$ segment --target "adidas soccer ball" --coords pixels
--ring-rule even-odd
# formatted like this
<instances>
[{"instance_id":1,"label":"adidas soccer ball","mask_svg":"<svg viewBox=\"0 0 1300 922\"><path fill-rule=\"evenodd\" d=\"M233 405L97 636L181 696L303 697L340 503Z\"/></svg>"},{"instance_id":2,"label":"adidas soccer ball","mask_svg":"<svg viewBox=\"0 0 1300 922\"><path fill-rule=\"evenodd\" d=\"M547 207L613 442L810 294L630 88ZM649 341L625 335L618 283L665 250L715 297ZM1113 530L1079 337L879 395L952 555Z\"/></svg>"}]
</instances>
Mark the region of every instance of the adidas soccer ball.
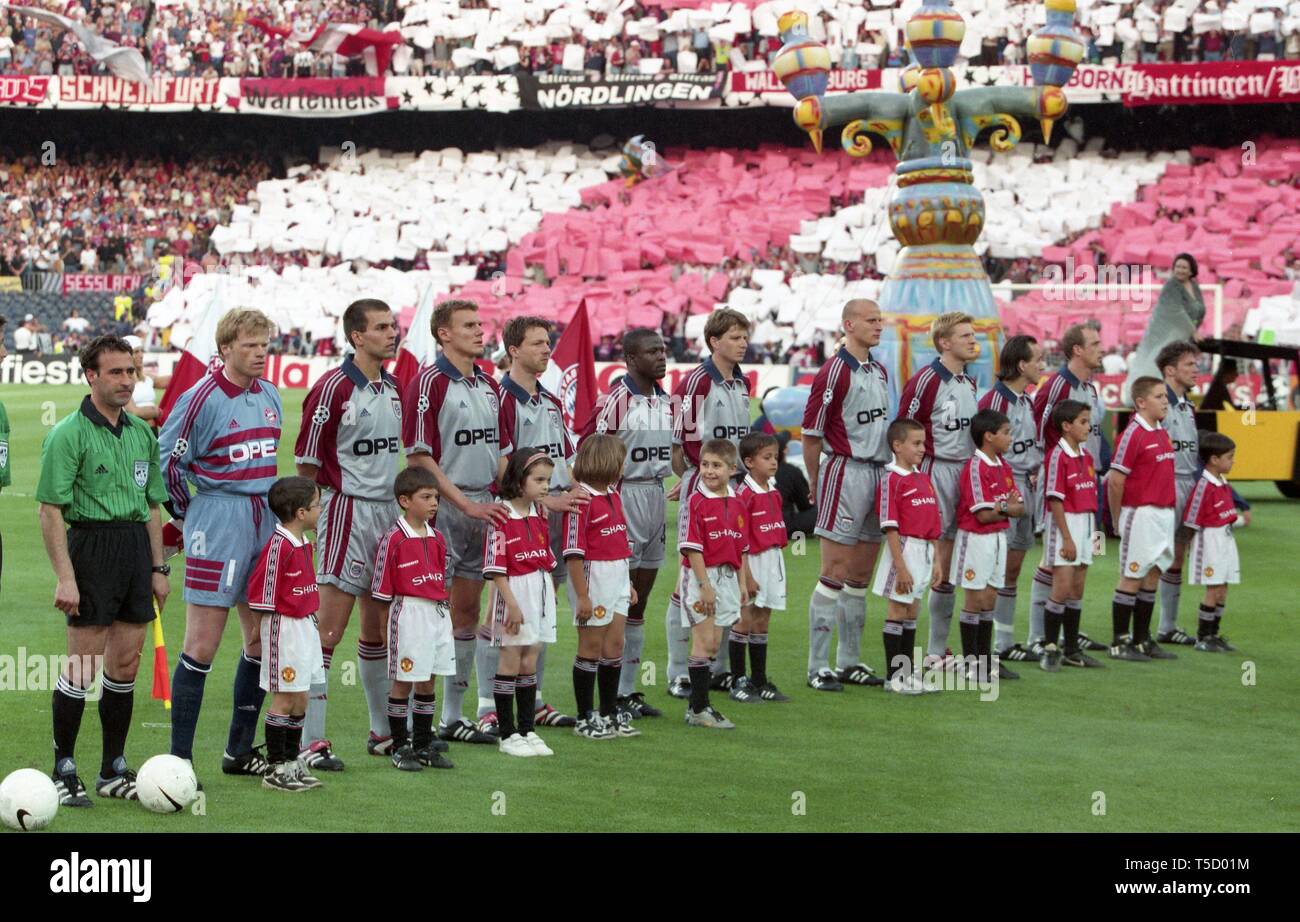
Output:
<instances>
[{"instance_id":1,"label":"adidas soccer ball","mask_svg":"<svg viewBox=\"0 0 1300 922\"><path fill-rule=\"evenodd\" d=\"M36 769L27 768L14 771L0 783L0 821L11 828L26 831L45 828L52 822L58 810L59 800L55 785L51 778Z\"/></svg>"},{"instance_id":2,"label":"adidas soccer ball","mask_svg":"<svg viewBox=\"0 0 1300 922\"><path fill-rule=\"evenodd\" d=\"M136 794L139 801L144 807L152 812L164 814L181 812L193 803L197 796L197 780L191 765L183 759L169 754L160 754L150 758L138 770L136 780Z\"/></svg>"}]
</instances>

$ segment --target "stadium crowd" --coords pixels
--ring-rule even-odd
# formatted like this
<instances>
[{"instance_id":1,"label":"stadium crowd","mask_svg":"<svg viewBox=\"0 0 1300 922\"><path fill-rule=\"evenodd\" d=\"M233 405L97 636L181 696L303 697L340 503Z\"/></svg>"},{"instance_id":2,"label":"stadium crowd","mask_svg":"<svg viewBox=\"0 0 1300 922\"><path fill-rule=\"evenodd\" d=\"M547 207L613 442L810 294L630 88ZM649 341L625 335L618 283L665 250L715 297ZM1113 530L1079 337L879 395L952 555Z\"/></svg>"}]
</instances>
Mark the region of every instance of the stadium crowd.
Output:
<instances>
[{"instance_id":1,"label":"stadium crowd","mask_svg":"<svg viewBox=\"0 0 1300 922\"><path fill-rule=\"evenodd\" d=\"M364 72L360 59L311 50L293 38L262 31L253 20L307 34L324 23L357 23L379 30L399 24L412 54L393 57L393 71L409 75L495 73L714 73L774 59L782 40L750 21L747 32L730 29L706 11L671 10L672 4L622 8L617 0L608 0L602 12L572 0L548 14L546 27L523 39L519 30L494 35L495 43L481 41L478 30L433 23L454 23L454 16L434 20L444 5L410 0L149 0L71 0L65 6L41 3L74 18L81 18L107 39L141 50L154 72L181 77L341 77ZM1189 15L1182 30L1167 28L1166 12L1176 0L1155 0L1134 9L1135 18L1097 22L1092 10L1082 12L1078 31L1086 43L1085 64L1300 59L1300 32L1279 16L1266 30L1210 28L1198 32ZM102 74L72 34L52 29L16 12L0 14L0 74ZM893 67L907 63L901 34L896 28L872 28L859 14L840 21L824 10L813 27L815 37L825 37L834 65L843 69ZM1025 64L1025 41L1035 27L1029 11L1038 4L1009 0L1005 15L968 18L980 36L978 51L965 59L975 65ZM498 14L503 5L485 0L459 0L458 11ZM528 24L520 10L515 25ZM864 12L851 4L837 8Z\"/></svg>"}]
</instances>

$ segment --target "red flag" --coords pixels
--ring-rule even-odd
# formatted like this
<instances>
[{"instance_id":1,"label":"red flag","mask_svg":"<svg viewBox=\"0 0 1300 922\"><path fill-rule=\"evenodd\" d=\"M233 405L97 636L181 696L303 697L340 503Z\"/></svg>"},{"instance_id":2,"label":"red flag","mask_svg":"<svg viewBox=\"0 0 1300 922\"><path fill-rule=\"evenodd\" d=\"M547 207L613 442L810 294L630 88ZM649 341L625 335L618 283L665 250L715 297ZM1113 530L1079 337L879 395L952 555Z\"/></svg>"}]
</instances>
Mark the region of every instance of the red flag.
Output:
<instances>
[{"instance_id":1,"label":"red flag","mask_svg":"<svg viewBox=\"0 0 1300 922\"><path fill-rule=\"evenodd\" d=\"M597 394L597 381L592 340L585 297L580 302L551 356L550 364L541 378L542 385L558 396L564 409L566 427L573 432L593 414Z\"/></svg>"},{"instance_id":2,"label":"red flag","mask_svg":"<svg viewBox=\"0 0 1300 922\"><path fill-rule=\"evenodd\" d=\"M212 369L221 365L215 340L217 323L226 310L224 302L224 282L219 276L207 304L196 312L186 311L192 319L192 333L173 371L160 405L159 426L164 423L172 407L182 394L197 383ZM167 296L189 298L191 291L175 287Z\"/></svg>"},{"instance_id":3,"label":"red flag","mask_svg":"<svg viewBox=\"0 0 1300 922\"><path fill-rule=\"evenodd\" d=\"M323 23L313 31L299 32L287 27L271 25L257 18L250 18L246 22L262 31L296 41L312 51L332 53L345 57L363 56L368 74L382 77L387 71L393 55L405 55L405 40L397 29L381 31L353 23Z\"/></svg>"},{"instance_id":4,"label":"red flag","mask_svg":"<svg viewBox=\"0 0 1300 922\"><path fill-rule=\"evenodd\" d=\"M408 382L437 360L436 346L431 328L434 305L433 284L425 287L405 335L399 348L393 373L400 383L400 389L403 393Z\"/></svg>"}]
</instances>

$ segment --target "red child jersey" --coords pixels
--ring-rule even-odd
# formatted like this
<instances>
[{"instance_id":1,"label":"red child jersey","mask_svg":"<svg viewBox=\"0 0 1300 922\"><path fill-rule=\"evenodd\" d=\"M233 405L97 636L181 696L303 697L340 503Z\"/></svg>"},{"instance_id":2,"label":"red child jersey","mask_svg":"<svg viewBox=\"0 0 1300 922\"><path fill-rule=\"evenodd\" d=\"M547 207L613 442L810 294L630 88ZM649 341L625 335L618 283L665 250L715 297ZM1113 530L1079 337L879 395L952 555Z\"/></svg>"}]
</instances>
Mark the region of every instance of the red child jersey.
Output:
<instances>
[{"instance_id":1,"label":"red child jersey","mask_svg":"<svg viewBox=\"0 0 1300 922\"><path fill-rule=\"evenodd\" d=\"M746 524L746 540L749 546L748 553L756 555L770 548L784 548L787 542L787 534L784 520L782 495L770 482L764 490L757 481L748 475L737 494L745 506Z\"/></svg>"},{"instance_id":2,"label":"red child jersey","mask_svg":"<svg viewBox=\"0 0 1300 922\"><path fill-rule=\"evenodd\" d=\"M1009 520L1002 518L989 523L981 523L975 514L981 509L996 509L1000 502L1018 495L1010 466L1002 458L992 459L977 449L975 453L964 465L960 480L960 499L958 513L958 529L973 533L995 533L1009 528Z\"/></svg>"},{"instance_id":3,"label":"red child jersey","mask_svg":"<svg viewBox=\"0 0 1300 922\"><path fill-rule=\"evenodd\" d=\"M912 537L936 541L942 534L941 516L932 482L926 473L916 469L909 471L891 462L886 468L887 477L882 481L878 495L878 511L881 529L893 528L898 530L900 537Z\"/></svg>"},{"instance_id":4,"label":"red child jersey","mask_svg":"<svg viewBox=\"0 0 1300 922\"><path fill-rule=\"evenodd\" d=\"M278 524L272 536L262 551L250 575L247 594L248 605L255 611L272 612L288 617L305 618L317 611L319 599L311 544L296 538Z\"/></svg>"},{"instance_id":5,"label":"red child jersey","mask_svg":"<svg viewBox=\"0 0 1300 922\"><path fill-rule=\"evenodd\" d=\"M562 554L566 559L571 557L605 561L631 559L630 539L620 494L613 489L601 494L582 482L576 488L585 491L590 501L576 512L565 512L563 518L564 544Z\"/></svg>"},{"instance_id":6,"label":"red child jersey","mask_svg":"<svg viewBox=\"0 0 1300 922\"><path fill-rule=\"evenodd\" d=\"M1096 513L1098 506L1095 468L1091 457L1081 444L1076 452L1070 449L1065 439L1061 438L1048 452L1046 469L1045 492L1045 500L1056 499L1062 501L1064 513Z\"/></svg>"},{"instance_id":7,"label":"red child jersey","mask_svg":"<svg viewBox=\"0 0 1300 922\"><path fill-rule=\"evenodd\" d=\"M1207 471L1203 471L1186 506L1183 524L1194 529L1216 528L1233 525L1238 515L1231 487L1222 479Z\"/></svg>"},{"instance_id":8,"label":"red child jersey","mask_svg":"<svg viewBox=\"0 0 1300 922\"><path fill-rule=\"evenodd\" d=\"M445 602L449 597L446 579L446 545L443 536L431 526L426 526L426 534L422 536L415 531L403 515L382 539L377 552L372 583L372 596L381 601L390 601L396 596L410 596Z\"/></svg>"},{"instance_id":9,"label":"red child jersey","mask_svg":"<svg viewBox=\"0 0 1300 922\"><path fill-rule=\"evenodd\" d=\"M1149 505L1164 508L1173 508L1176 502L1174 450L1168 432L1158 424L1150 425L1140 415L1135 414L1119 440L1111 465L1112 469L1127 475L1123 486L1122 507L1133 507Z\"/></svg>"},{"instance_id":10,"label":"red child jersey","mask_svg":"<svg viewBox=\"0 0 1300 922\"><path fill-rule=\"evenodd\" d=\"M707 491L702 480L697 480L696 488L690 495L686 511L679 513L678 545L683 566L690 566L685 551L696 551L701 553L706 566L728 565L736 569L741 568L742 556L750 550L746 536L746 506L728 484L726 495L716 496Z\"/></svg>"},{"instance_id":11,"label":"red child jersey","mask_svg":"<svg viewBox=\"0 0 1300 922\"><path fill-rule=\"evenodd\" d=\"M557 564L550 547L548 520L544 510L534 503L527 515L520 515L509 502L504 502L510 515L502 525L490 524L486 530L483 573L486 580L491 580L495 575L523 576L536 571L550 572Z\"/></svg>"}]
</instances>

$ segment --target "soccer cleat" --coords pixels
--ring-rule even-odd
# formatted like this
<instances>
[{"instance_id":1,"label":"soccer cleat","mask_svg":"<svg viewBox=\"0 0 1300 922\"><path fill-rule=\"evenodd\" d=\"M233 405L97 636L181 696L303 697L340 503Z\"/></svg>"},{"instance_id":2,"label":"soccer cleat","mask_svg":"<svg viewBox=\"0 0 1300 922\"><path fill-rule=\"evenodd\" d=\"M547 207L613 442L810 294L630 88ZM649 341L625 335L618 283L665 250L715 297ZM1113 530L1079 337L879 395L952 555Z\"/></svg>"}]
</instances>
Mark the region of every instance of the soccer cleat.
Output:
<instances>
[{"instance_id":1,"label":"soccer cleat","mask_svg":"<svg viewBox=\"0 0 1300 922\"><path fill-rule=\"evenodd\" d=\"M367 753L373 756L388 756L392 754L393 748L392 740L390 736L378 736L371 731L367 743Z\"/></svg>"},{"instance_id":2,"label":"soccer cleat","mask_svg":"<svg viewBox=\"0 0 1300 922\"><path fill-rule=\"evenodd\" d=\"M1079 668L1105 668L1103 663L1081 651L1078 651L1072 654L1068 654L1062 661L1064 665Z\"/></svg>"},{"instance_id":3,"label":"soccer cleat","mask_svg":"<svg viewBox=\"0 0 1300 922\"><path fill-rule=\"evenodd\" d=\"M1035 640L1028 648L1032 658L1040 660L1047 646L1040 640Z\"/></svg>"},{"instance_id":4,"label":"soccer cleat","mask_svg":"<svg viewBox=\"0 0 1300 922\"><path fill-rule=\"evenodd\" d=\"M998 676L999 680L1017 680L1021 677L1019 674L1011 670L999 661L997 664L998 668Z\"/></svg>"},{"instance_id":5,"label":"soccer cleat","mask_svg":"<svg viewBox=\"0 0 1300 922\"><path fill-rule=\"evenodd\" d=\"M646 702L644 695L638 692L619 699L619 705L631 711L634 718L639 718L643 717L654 718L662 716L662 711Z\"/></svg>"},{"instance_id":6,"label":"soccer cleat","mask_svg":"<svg viewBox=\"0 0 1300 922\"><path fill-rule=\"evenodd\" d=\"M503 754L524 758L530 758L539 755L523 736L516 732L499 742L499 751Z\"/></svg>"},{"instance_id":7,"label":"soccer cleat","mask_svg":"<svg viewBox=\"0 0 1300 922\"><path fill-rule=\"evenodd\" d=\"M1001 660L1011 661L1015 662L1028 661L1036 658L1031 650L1018 643L1014 643L1009 647L998 654Z\"/></svg>"},{"instance_id":8,"label":"soccer cleat","mask_svg":"<svg viewBox=\"0 0 1300 922\"><path fill-rule=\"evenodd\" d=\"M535 726L572 727L576 725L576 719L560 712L548 704L543 704L535 711Z\"/></svg>"},{"instance_id":9,"label":"soccer cleat","mask_svg":"<svg viewBox=\"0 0 1300 922\"><path fill-rule=\"evenodd\" d=\"M885 687L886 691L897 694L913 696L923 694L924 690L923 684L916 680L912 675L899 672L886 682Z\"/></svg>"},{"instance_id":10,"label":"soccer cleat","mask_svg":"<svg viewBox=\"0 0 1300 922\"><path fill-rule=\"evenodd\" d=\"M1046 644L1039 662L1041 670L1048 672L1058 672L1063 661L1061 654L1055 644Z\"/></svg>"},{"instance_id":11,"label":"soccer cleat","mask_svg":"<svg viewBox=\"0 0 1300 922\"><path fill-rule=\"evenodd\" d=\"M787 702L791 700L789 696L782 693L772 682L768 682L758 688L759 694L764 701L777 702Z\"/></svg>"},{"instance_id":12,"label":"soccer cleat","mask_svg":"<svg viewBox=\"0 0 1300 922\"><path fill-rule=\"evenodd\" d=\"M448 725L440 723L437 732L439 738L444 741L480 744L492 744L498 742L496 737L490 736L482 732L464 718L460 718L455 723Z\"/></svg>"},{"instance_id":13,"label":"soccer cleat","mask_svg":"<svg viewBox=\"0 0 1300 922\"><path fill-rule=\"evenodd\" d=\"M1225 635L1217 634L1211 637L1220 650L1226 652L1236 652L1238 648L1229 642Z\"/></svg>"},{"instance_id":14,"label":"soccer cleat","mask_svg":"<svg viewBox=\"0 0 1300 922\"><path fill-rule=\"evenodd\" d=\"M1092 639L1081 631L1078 635L1078 642L1081 651L1105 651L1108 649L1106 645Z\"/></svg>"},{"instance_id":15,"label":"soccer cleat","mask_svg":"<svg viewBox=\"0 0 1300 922\"><path fill-rule=\"evenodd\" d=\"M712 676L710 686L710 690L726 691L730 691L734 684L734 679L733 674L727 671L723 671Z\"/></svg>"},{"instance_id":16,"label":"soccer cleat","mask_svg":"<svg viewBox=\"0 0 1300 922\"><path fill-rule=\"evenodd\" d=\"M391 760L394 767L403 771L414 772L422 770L422 765L409 741L391 752Z\"/></svg>"},{"instance_id":17,"label":"soccer cleat","mask_svg":"<svg viewBox=\"0 0 1300 922\"><path fill-rule=\"evenodd\" d=\"M498 717L497 712L491 711L479 718L477 728L480 732L491 737L495 740L499 737L498 728Z\"/></svg>"},{"instance_id":18,"label":"soccer cleat","mask_svg":"<svg viewBox=\"0 0 1300 922\"><path fill-rule=\"evenodd\" d=\"M322 784L299 759L288 763L294 772L299 782L309 789L320 788Z\"/></svg>"},{"instance_id":19,"label":"soccer cleat","mask_svg":"<svg viewBox=\"0 0 1300 922\"><path fill-rule=\"evenodd\" d=\"M714 718L716 729L734 729L735 725L719 712L716 708L709 706L706 711Z\"/></svg>"},{"instance_id":20,"label":"soccer cleat","mask_svg":"<svg viewBox=\"0 0 1300 922\"><path fill-rule=\"evenodd\" d=\"M1147 640L1138 645L1138 649L1152 660L1173 660L1177 659L1177 655L1163 650L1155 641Z\"/></svg>"},{"instance_id":21,"label":"soccer cleat","mask_svg":"<svg viewBox=\"0 0 1300 922\"><path fill-rule=\"evenodd\" d=\"M52 775L58 797L60 806L75 807L92 807L92 802L86 794L86 789L82 781L76 773L75 764L71 759L67 757L59 767L64 770Z\"/></svg>"},{"instance_id":22,"label":"soccer cleat","mask_svg":"<svg viewBox=\"0 0 1300 922\"><path fill-rule=\"evenodd\" d=\"M301 792L309 789L298 777L294 767L297 762L286 762L274 765L269 772L264 775L262 781L262 786L267 789L289 792Z\"/></svg>"},{"instance_id":23,"label":"soccer cleat","mask_svg":"<svg viewBox=\"0 0 1300 922\"><path fill-rule=\"evenodd\" d=\"M712 707L706 707L705 711L697 712L693 711L688 707L686 711L686 722L689 726L716 729L734 729L735 725L724 717Z\"/></svg>"},{"instance_id":24,"label":"soccer cleat","mask_svg":"<svg viewBox=\"0 0 1300 922\"><path fill-rule=\"evenodd\" d=\"M96 794L101 797L129 800L138 800L136 789L136 773L132 770L126 769L120 773L110 778L98 777L96 783Z\"/></svg>"},{"instance_id":25,"label":"soccer cleat","mask_svg":"<svg viewBox=\"0 0 1300 922\"><path fill-rule=\"evenodd\" d=\"M1109 648L1109 654L1110 658L1123 661L1138 662L1148 662L1152 659L1132 643L1130 635L1125 635Z\"/></svg>"},{"instance_id":26,"label":"soccer cleat","mask_svg":"<svg viewBox=\"0 0 1300 922\"><path fill-rule=\"evenodd\" d=\"M453 763L442 754L447 750L447 743L435 739L430 742L428 746L413 751L415 756L421 766L442 769L450 769L454 767Z\"/></svg>"},{"instance_id":27,"label":"soccer cleat","mask_svg":"<svg viewBox=\"0 0 1300 922\"><path fill-rule=\"evenodd\" d=\"M1225 651L1215 642L1214 636L1207 636L1198 640L1194 646L1194 650L1202 652L1217 653Z\"/></svg>"},{"instance_id":28,"label":"soccer cleat","mask_svg":"<svg viewBox=\"0 0 1300 922\"><path fill-rule=\"evenodd\" d=\"M843 686L833 671L829 669L823 669L808 679L808 686L818 691L839 692L843 690Z\"/></svg>"},{"instance_id":29,"label":"soccer cleat","mask_svg":"<svg viewBox=\"0 0 1300 922\"><path fill-rule=\"evenodd\" d=\"M632 724L633 716L630 711L623 709L617 709L612 720L605 719L607 724L617 737L624 737L629 738L641 735L641 731Z\"/></svg>"},{"instance_id":30,"label":"soccer cleat","mask_svg":"<svg viewBox=\"0 0 1300 922\"><path fill-rule=\"evenodd\" d=\"M589 712L585 719L577 721L574 730L575 735L592 740L605 740L615 738L616 734L612 727L598 714L594 712Z\"/></svg>"},{"instance_id":31,"label":"soccer cleat","mask_svg":"<svg viewBox=\"0 0 1300 922\"><path fill-rule=\"evenodd\" d=\"M1196 639L1180 629L1176 628L1172 631L1161 632L1156 636L1156 641L1163 644L1184 645L1191 646L1196 644Z\"/></svg>"},{"instance_id":32,"label":"soccer cleat","mask_svg":"<svg viewBox=\"0 0 1300 922\"><path fill-rule=\"evenodd\" d=\"M531 746L536 756L553 756L554 752L536 732L531 731L522 738Z\"/></svg>"},{"instance_id":33,"label":"soccer cleat","mask_svg":"<svg viewBox=\"0 0 1300 922\"><path fill-rule=\"evenodd\" d=\"M865 663L858 663L851 666L836 670L836 676L841 683L846 685L881 686L885 684L883 679L875 675L873 669Z\"/></svg>"},{"instance_id":34,"label":"soccer cleat","mask_svg":"<svg viewBox=\"0 0 1300 922\"><path fill-rule=\"evenodd\" d=\"M299 754L299 759L310 769L329 772L340 772L344 770L344 763L331 752L330 740L317 740Z\"/></svg>"},{"instance_id":35,"label":"soccer cleat","mask_svg":"<svg viewBox=\"0 0 1300 922\"><path fill-rule=\"evenodd\" d=\"M670 681L666 692L672 697L682 699L689 698L690 694L691 684L689 678L680 677Z\"/></svg>"},{"instance_id":36,"label":"soccer cleat","mask_svg":"<svg viewBox=\"0 0 1300 922\"><path fill-rule=\"evenodd\" d=\"M756 703L762 700L759 690L747 676L741 676L735 682L729 694L730 699L743 703Z\"/></svg>"},{"instance_id":37,"label":"soccer cleat","mask_svg":"<svg viewBox=\"0 0 1300 922\"><path fill-rule=\"evenodd\" d=\"M265 746L255 746L248 752L235 757L223 752L222 767L222 773L230 775L265 776L271 769L271 764L265 759Z\"/></svg>"}]
</instances>

